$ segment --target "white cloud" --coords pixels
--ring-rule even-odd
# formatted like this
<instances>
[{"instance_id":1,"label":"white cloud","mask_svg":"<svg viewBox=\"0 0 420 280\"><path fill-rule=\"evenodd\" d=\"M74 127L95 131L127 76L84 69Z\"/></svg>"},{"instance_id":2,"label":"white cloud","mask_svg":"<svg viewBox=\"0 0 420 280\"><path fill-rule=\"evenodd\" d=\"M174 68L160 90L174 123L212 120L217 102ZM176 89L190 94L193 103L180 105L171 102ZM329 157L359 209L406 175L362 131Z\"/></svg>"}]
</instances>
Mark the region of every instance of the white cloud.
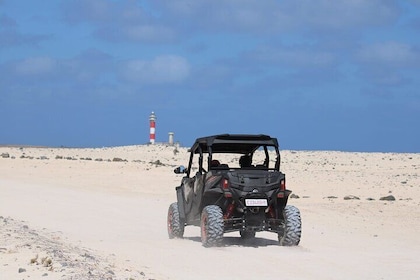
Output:
<instances>
[{"instance_id":1,"label":"white cloud","mask_svg":"<svg viewBox=\"0 0 420 280\"><path fill-rule=\"evenodd\" d=\"M116 11L112 7L110 1L94 0L87 1L79 0L73 1L63 1L62 3L64 15L65 20L71 23L77 23L86 21L97 22L104 22L110 20L112 16L113 11Z\"/></svg>"},{"instance_id":2,"label":"white cloud","mask_svg":"<svg viewBox=\"0 0 420 280\"><path fill-rule=\"evenodd\" d=\"M411 84L416 81L417 72L420 70L420 51L411 45L399 42L391 41L387 42L377 43L361 47L355 54L355 63L358 63L359 69L359 74L363 79L365 81L375 86L385 87L387 88L391 86L396 87L403 87Z\"/></svg>"},{"instance_id":3,"label":"white cloud","mask_svg":"<svg viewBox=\"0 0 420 280\"><path fill-rule=\"evenodd\" d=\"M385 42L368 45L363 47L356 53L356 57L360 62L370 64L379 64L379 66L384 65L405 67L413 65L417 65L420 61L420 52L408 44L392 41L388 41L390 42Z\"/></svg>"},{"instance_id":4,"label":"white cloud","mask_svg":"<svg viewBox=\"0 0 420 280\"><path fill-rule=\"evenodd\" d=\"M77 0L75 1L67 1L63 6L63 11L65 20L70 23L88 23L92 25L93 29L93 35L96 37L106 41L121 42L141 42L152 43L169 42L174 41L177 37L176 32L171 25L165 23L143 7L139 2L127 0L115 2L111 1L98 0L86 1Z\"/></svg>"},{"instance_id":5,"label":"white cloud","mask_svg":"<svg viewBox=\"0 0 420 280\"><path fill-rule=\"evenodd\" d=\"M190 66L187 60L183 57L171 55L163 55L157 57L150 61L142 60L131 60L124 63L120 75L124 79L131 82L143 84L177 83L186 79L190 73Z\"/></svg>"},{"instance_id":6,"label":"white cloud","mask_svg":"<svg viewBox=\"0 0 420 280\"><path fill-rule=\"evenodd\" d=\"M233 0L219 1L197 0L166 0L141 2L126 0L116 2L108 0L94 0L88 1L76 0L67 2L63 7L64 18L71 23L87 22L93 25L95 35L104 40L113 41L127 41L156 43L163 42L173 42L175 38L192 36L197 33L204 34L210 32L237 32L255 35L277 34L287 32L294 32L298 30L324 32L355 30L381 25L387 25L395 21L400 14L400 9L394 1L372 0L317 0L286 0L282 1L272 0Z\"/></svg>"},{"instance_id":7,"label":"white cloud","mask_svg":"<svg viewBox=\"0 0 420 280\"><path fill-rule=\"evenodd\" d=\"M372 0L354 0L350 1L346 0L337 0L333 1L329 0L322 0L318 1L308 0L301 0L297 1L291 1L295 9L295 15L301 15L302 19L305 24L309 23L315 25L315 27L331 29L338 29L358 27L362 25L366 26L382 24L395 20L398 14L398 8L392 1Z\"/></svg>"},{"instance_id":8,"label":"white cloud","mask_svg":"<svg viewBox=\"0 0 420 280\"><path fill-rule=\"evenodd\" d=\"M122 32L122 36L133 41L144 41L148 42L163 41L172 41L175 37L175 33L171 29L164 26L150 25L136 25L132 26L126 26L122 28L123 34Z\"/></svg>"},{"instance_id":9,"label":"white cloud","mask_svg":"<svg viewBox=\"0 0 420 280\"><path fill-rule=\"evenodd\" d=\"M281 46L283 47L261 47L250 53L248 55L251 61L255 61L258 63L263 63L266 65L274 65L277 67L285 66L290 67L300 67L298 68L314 67L316 68L333 66L337 62L337 58L334 54L329 52L303 46L299 46L287 47Z\"/></svg>"},{"instance_id":10,"label":"white cloud","mask_svg":"<svg viewBox=\"0 0 420 280\"><path fill-rule=\"evenodd\" d=\"M357 28L361 26L367 27L390 23L398 17L399 9L394 1L370 0L317 0L287 0L283 1L269 0L264 1L254 0L235 0L215 2L216 1L197 0L193 1L189 0L177 1L168 0L152 3L174 22L179 21L193 23L201 29L218 31L222 28L227 31L242 31L250 33L260 32L265 33L284 31L291 31L301 28L308 30L343 30Z\"/></svg>"},{"instance_id":11,"label":"white cloud","mask_svg":"<svg viewBox=\"0 0 420 280\"><path fill-rule=\"evenodd\" d=\"M15 70L18 75L24 75L31 76L44 75L48 74L53 73L57 65L57 61L49 57L31 57L33 58L28 58L23 60L19 62L15 65Z\"/></svg>"},{"instance_id":12,"label":"white cloud","mask_svg":"<svg viewBox=\"0 0 420 280\"><path fill-rule=\"evenodd\" d=\"M420 0L409 0L409 2L415 5L420 5Z\"/></svg>"},{"instance_id":13,"label":"white cloud","mask_svg":"<svg viewBox=\"0 0 420 280\"><path fill-rule=\"evenodd\" d=\"M16 21L12 18L6 15L0 15L0 29L7 28L13 28L17 27L17 25Z\"/></svg>"}]
</instances>

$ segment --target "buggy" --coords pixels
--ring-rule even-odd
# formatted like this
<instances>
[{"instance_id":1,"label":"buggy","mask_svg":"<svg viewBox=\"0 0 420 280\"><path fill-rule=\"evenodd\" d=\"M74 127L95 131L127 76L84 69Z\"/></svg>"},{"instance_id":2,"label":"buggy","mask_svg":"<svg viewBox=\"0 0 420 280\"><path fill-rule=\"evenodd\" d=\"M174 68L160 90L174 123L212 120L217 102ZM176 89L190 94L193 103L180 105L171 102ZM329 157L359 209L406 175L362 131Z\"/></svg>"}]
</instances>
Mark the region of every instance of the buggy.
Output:
<instances>
[{"instance_id":1,"label":"buggy","mask_svg":"<svg viewBox=\"0 0 420 280\"><path fill-rule=\"evenodd\" d=\"M177 200L168 207L167 226L169 238L182 238L185 226L192 225L201 227L201 240L203 247L222 246L224 233L237 231L242 238L246 239L255 237L256 232L265 231L277 233L279 244L285 246L294 246L299 244L301 236L301 219L299 209L287 204L291 191L286 188L286 181L285 174L280 171L280 156L278 140L266 135L221 134L197 139L189 150L190 155L188 167L180 166L173 171L177 174L184 174L180 186L175 187Z\"/></svg>"}]
</instances>

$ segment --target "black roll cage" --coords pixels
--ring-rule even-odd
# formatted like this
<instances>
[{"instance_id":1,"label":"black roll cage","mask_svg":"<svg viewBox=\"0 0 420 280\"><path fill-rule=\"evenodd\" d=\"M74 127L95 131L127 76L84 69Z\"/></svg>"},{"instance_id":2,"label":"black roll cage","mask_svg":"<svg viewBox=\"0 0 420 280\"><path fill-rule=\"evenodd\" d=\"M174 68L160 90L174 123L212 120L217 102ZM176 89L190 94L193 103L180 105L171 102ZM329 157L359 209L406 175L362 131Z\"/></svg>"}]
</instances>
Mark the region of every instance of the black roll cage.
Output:
<instances>
[{"instance_id":1,"label":"black roll cage","mask_svg":"<svg viewBox=\"0 0 420 280\"><path fill-rule=\"evenodd\" d=\"M268 169L269 158L268 147L273 147L276 152L276 161L274 169L278 171L280 170L280 154L277 139L263 134L256 135L240 134L222 134L198 138L189 150L190 153L189 166L186 172L189 178L194 154L199 154L199 171L201 174L204 170L203 165L203 155L208 153L208 163L207 170L211 170L210 165L213 153L234 153L243 155L247 155L252 157L255 151L263 147L266 158L264 164Z\"/></svg>"}]
</instances>

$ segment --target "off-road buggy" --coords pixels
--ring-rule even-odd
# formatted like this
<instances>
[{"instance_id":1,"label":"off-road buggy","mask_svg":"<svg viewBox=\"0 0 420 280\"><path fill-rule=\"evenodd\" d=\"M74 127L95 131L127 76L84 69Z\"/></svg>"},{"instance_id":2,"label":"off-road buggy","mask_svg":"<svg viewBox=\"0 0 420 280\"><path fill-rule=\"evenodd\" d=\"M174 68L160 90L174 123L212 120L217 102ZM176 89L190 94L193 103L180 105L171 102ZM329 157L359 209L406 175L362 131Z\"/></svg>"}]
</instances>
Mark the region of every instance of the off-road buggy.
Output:
<instances>
[{"instance_id":1,"label":"off-road buggy","mask_svg":"<svg viewBox=\"0 0 420 280\"><path fill-rule=\"evenodd\" d=\"M221 246L224 233L238 231L242 238L254 238L256 232L267 231L278 233L279 245L290 246L299 245L301 234L301 219L299 209L287 204L291 191L286 189L286 182L285 175L280 170L280 155L277 139L266 135L241 135L224 134L198 138L190 149L190 155L188 167L180 166L173 171L177 174L184 174L180 186L176 187L177 202L171 204L168 211L167 226L169 238L182 238L184 233L184 227L188 225L201 226L201 240L204 247Z\"/></svg>"}]
</instances>

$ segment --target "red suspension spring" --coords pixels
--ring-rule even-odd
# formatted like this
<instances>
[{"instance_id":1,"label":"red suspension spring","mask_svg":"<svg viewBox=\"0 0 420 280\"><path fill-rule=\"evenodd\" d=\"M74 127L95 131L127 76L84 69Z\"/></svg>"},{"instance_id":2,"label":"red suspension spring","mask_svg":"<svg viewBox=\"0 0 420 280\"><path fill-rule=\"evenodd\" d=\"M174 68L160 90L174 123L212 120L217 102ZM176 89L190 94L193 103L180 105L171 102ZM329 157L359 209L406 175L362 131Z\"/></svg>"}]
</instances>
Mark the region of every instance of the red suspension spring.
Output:
<instances>
[{"instance_id":1,"label":"red suspension spring","mask_svg":"<svg viewBox=\"0 0 420 280\"><path fill-rule=\"evenodd\" d=\"M232 201L232 203L228 205L226 212L224 216L224 219L228 219L232 217L234 208L234 201Z\"/></svg>"}]
</instances>

